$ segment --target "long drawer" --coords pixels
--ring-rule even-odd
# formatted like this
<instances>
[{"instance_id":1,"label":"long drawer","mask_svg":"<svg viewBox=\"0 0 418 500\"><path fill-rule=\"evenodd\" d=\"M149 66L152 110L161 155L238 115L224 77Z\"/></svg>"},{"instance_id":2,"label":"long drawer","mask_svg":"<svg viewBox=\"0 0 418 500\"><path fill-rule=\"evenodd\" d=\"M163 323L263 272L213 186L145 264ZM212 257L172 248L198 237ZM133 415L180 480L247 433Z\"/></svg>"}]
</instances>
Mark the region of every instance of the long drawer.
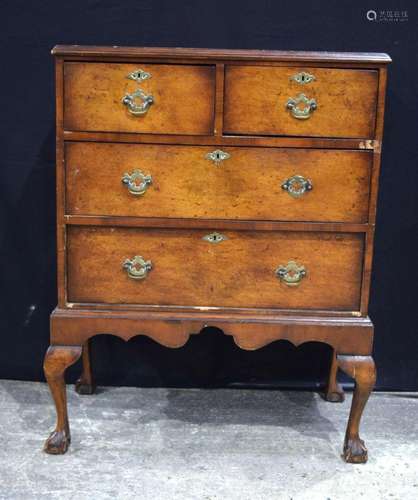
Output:
<instances>
[{"instance_id":1,"label":"long drawer","mask_svg":"<svg viewBox=\"0 0 418 500\"><path fill-rule=\"evenodd\" d=\"M374 137L378 81L378 72L374 70L358 70L329 68L248 66L226 66L225 84L224 132L228 134L285 135L295 136L369 138Z\"/></svg>"},{"instance_id":2,"label":"long drawer","mask_svg":"<svg viewBox=\"0 0 418 500\"><path fill-rule=\"evenodd\" d=\"M341 222L367 223L372 154L368 151L224 147L216 153L216 148L204 146L179 146L132 144L66 143L65 150L66 176L66 213L76 215L96 215L222 219Z\"/></svg>"},{"instance_id":3,"label":"long drawer","mask_svg":"<svg viewBox=\"0 0 418 500\"><path fill-rule=\"evenodd\" d=\"M171 134L213 134L215 92L215 66L205 65L196 66L190 65L144 64L125 64L66 62L64 70L64 128L70 130L128 132Z\"/></svg>"},{"instance_id":4,"label":"long drawer","mask_svg":"<svg viewBox=\"0 0 418 500\"><path fill-rule=\"evenodd\" d=\"M363 234L297 232L247 231L212 233L200 230L116 228L103 228L88 226L69 226L67 237L67 301L78 303L137 304L183 306L347 310L358 310L362 274Z\"/></svg>"}]
</instances>

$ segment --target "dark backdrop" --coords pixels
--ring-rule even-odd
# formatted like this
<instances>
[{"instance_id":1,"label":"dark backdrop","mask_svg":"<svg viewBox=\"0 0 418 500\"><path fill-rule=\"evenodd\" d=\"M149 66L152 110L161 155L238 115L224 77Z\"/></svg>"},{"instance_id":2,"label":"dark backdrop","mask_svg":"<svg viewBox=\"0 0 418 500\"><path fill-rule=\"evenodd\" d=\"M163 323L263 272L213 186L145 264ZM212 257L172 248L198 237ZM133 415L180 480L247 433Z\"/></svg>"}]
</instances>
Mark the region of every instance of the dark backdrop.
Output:
<instances>
[{"instance_id":1,"label":"dark backdrop","mask_svg":"<svg viewBox=\"0 0 418 500\"><path fill-rule=\"evenodd\" d=\"M42 358L48 343L48 317L56 302L55 277L54 72L50 50L55 43L110 45L163 46L388 52L394 60L389 69L388 93L370 314L376 324L375 357L378 367L378 389L418 390L417 266L418 118L417 3L388 0L384 2L334 1L203 0L199 1L142 0L28 1L3 1L0 6L0 48L1 52L0 111L0 377L42 381ZM255 385L285 387L315 387L325 379L330 352L327 346L307 344L297 349L285 342L277 342L256 352L240 351L228 337L214 330L193 337L183 349L169 350L144 337L137 337L127 344L114 337L99 337L94 340L93 355L99 383L143 385L200 386ZM367 21L366 12L370 9L377 11L378 21ZM75 379L76 366L68 378Z\"/></svg>"}]
</instances>

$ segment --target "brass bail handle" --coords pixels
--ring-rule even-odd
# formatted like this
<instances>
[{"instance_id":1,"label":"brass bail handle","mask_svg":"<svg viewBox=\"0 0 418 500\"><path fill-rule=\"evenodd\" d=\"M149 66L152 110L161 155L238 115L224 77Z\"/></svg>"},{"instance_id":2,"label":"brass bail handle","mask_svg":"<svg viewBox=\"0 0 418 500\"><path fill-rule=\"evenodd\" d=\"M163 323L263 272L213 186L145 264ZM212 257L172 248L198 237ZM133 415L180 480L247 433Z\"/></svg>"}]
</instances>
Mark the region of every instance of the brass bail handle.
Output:
<instances>
[{"instance_id":1,"label":"brass bail handle","mask_svg":"<svg viewBox=\"0 0 418 500\"><path fill-rule=\"evenodd\" d=\"M132 93L133 94L128 94L123 97L122 102L127 108L130 114L137 116L145 115L154 101L153 95L148 95L140 89L139 89Z\"/></svg>"},{"instance_id":2,"label":"brass bail handle","mask_svg":"<svg viewBox=\"0 0 418 500\"><path fill-rule=\"evenodd\" d=\"M154 102L154 97L150 94L145 93L142 89L138 87L134 92L130 94L126 94L122 99L122 104L126 106L129 113L135 116L141 116L146 114ZM127 76L128 79L132 79L138 83L144 80L151 78L151 74L145 71L139 69L134 71Z\"/></svg>"},{"instance_id":3,"label":"brass bail handle","mask_svg":"<svg viewBox=\"0 0 418 500\"><path fill-rule=\"evenodd\" d=\"M127 186L129 193L135 196L139 196L144 195L148 188L152 183L152 179L151 175L145 175L141 170L137 169L130 174L126 172L121 179L123 184Z\"/></svg>"},{"instance_id":4,"label":"brass bail handle","mask_svg":"<svg viewBox=\"0 0 418 500\"><path fill-rule=\"evenodd\" d=\"M283 182L281 186L283 190L287 192L291 197L298 198L302 196L307 192L311 191L313 189L313 185L311 180L304 177L300 175L294 175Z\"/></svg>"},{"instance_id":5,"label":"brass bail handle","mask_svg":"<svg viewBox=\"0 0 418 500\"><path fill-rule=\"evenodd\" d=\"M294 261L290 261L285 265L281 265L275 270L275 274L278 279L282 282L288 286L293 287L298 286L301 282L303 278L307 276L307 272L304 266L298 264Z\"/></svg>"},{"instance_id":6,"label":"brass bail handle","mask_svg":"<svg viewBox=\"0 0 418 500\"><path fill-rule=\"evenodd\" d=\"M317 108L317 101L313 98L308 98L305 94L301 93L297 97L293 98L289 98L286 104L286 108L291 111L290 112L293 117L297 119L304 120L310 118L312 114ZM302 104L304 106L299 106Z\"/></svg>"},{"instance_id":7,"label":"brass bail handle","mask_svg":"<svg viewBox=\"0 0 418 500\"><path fill-rule=\"evenodd\" d=\"M146 261L142 256L136 255L131 259L127 259L122 263L122 268L126 270L129 278L137 280L141 280L146 278L148 274L152 269L152 263L150 260Z\"/></svg>"}]
</instances>

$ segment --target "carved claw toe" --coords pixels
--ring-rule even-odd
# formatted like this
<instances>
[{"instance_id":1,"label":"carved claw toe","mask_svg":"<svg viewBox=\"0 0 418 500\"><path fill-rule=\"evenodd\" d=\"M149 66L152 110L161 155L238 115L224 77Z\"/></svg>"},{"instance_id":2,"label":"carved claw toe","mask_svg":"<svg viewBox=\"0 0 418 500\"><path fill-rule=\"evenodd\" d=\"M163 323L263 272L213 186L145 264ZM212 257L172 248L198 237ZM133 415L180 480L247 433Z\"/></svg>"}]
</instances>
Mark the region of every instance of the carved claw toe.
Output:
<instances>
[{"instance_id":1,"label":"carved claw toe","mask_svg":"<svg viewBox=\"0 0 418 500\"><path fill-rule=\"evenodd\" d=\"M84 383L82 379L78 379L75 385L75 391L80 395L91 395L95 393L96 387L96 385Z\"/></svg>"},{"instance_id":2,"label":"carved claw toe","mask_svg":"<svg viewBox=\"0 0 418 500\"><path fill-rule=\"evenodd\" d=\"M68 431L53 431L45 442L44 449L45 452L51 454L64 454L68 449L71 440Z\"/></svg>"},{"instance_id":3,"label":"carved claw toe","mask_svg":"<svg viewBox=\"0 0 418 500\"><path fill-rule=\"evenodd\" d=\"M368 452L366 447L364 441L359 438L353 439L347 439L345 443L344 448L343 457L347 463L366 463L368 459Z\"/></svg>"}]
</instances>

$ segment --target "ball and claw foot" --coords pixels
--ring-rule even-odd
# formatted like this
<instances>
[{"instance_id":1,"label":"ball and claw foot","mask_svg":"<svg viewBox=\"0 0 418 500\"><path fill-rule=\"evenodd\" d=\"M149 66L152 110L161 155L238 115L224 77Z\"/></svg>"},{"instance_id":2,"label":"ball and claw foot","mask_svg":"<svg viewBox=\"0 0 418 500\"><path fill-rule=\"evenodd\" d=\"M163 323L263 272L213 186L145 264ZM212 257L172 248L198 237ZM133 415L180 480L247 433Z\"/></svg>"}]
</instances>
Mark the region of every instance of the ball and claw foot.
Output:
<instances>
[{"instance_id":1,"label":"ball and claw foot","mask_svg":"<svg viewBox=\"0 0 418 500\"><path fill-rule=\"evenodd\" d=\"M341 388L339 384L338 384L336 389L333 389L335 390L329 392L327 391L322 394L324 400L334 403L340 403L344 402L345 398L345 394L343 389Z\"/></svg>"},{"instance_id":2,"label":"ball and claw foot","mask_svg":"<svg viewBox=\"0 0 418 500\"><path fill-rule=\"evenodd\" d=\"M89 340L83 344L82 355L82 363L83 367L82 372L75 385L75 391L80 395L91 395L95 393L96 389L92 373L91 350Z\"/></svg>"},{"instance_id":3,"label":"ball and claw foot","mask_svg":"<svg viewBox=\"0 0 418 500\"><path fill-rule=\"evenodd\" d=\"M83 378L79 378L76 383L75 386L75 391L80 395L90 395L94 394L96 390L96 386L93 384L89 384L84 381Z\"/></svg>"},{"instance_id":4,"label":"ball and claw foot","mask_svg":"<svg viewBox=\"0 0 418 500\"><path fill-rule=\"evenodd\" d=\"M325 401L336 403L342 403L345 399L345 395L343 390L340 384L338 383L337 378L338 364L336 351L333 350L331 359L331 363L329 372L328 377L328 382L323 393L321 395Z\"/></svg>"},{"instance_id":5,"label":"ball and claw foot","mask_svg":"<svg viewBox=\"0 0 418 500\"><path fill-rule=\"evenodd\" d=\"M45 443L44 447L44 451L49 454L59 455L60 454L65 454L70 444L71 440L70 435L68 431L53 431L48 438Z\"/></svg>"},{"instance_id":6,"label":"ball and claw foot","mask_svg":"<svg viewBox=\"0 0 418 500\"><path fill-rule=\"evenodd\" d=\"M367 449L363 440L362 441L359 437L354 439L346 439L344 446L343 454L344 460L348 463L356 463L354 464L362 463L366 463L368 459L368 453Z\"/></svg>"}]
</instances>

